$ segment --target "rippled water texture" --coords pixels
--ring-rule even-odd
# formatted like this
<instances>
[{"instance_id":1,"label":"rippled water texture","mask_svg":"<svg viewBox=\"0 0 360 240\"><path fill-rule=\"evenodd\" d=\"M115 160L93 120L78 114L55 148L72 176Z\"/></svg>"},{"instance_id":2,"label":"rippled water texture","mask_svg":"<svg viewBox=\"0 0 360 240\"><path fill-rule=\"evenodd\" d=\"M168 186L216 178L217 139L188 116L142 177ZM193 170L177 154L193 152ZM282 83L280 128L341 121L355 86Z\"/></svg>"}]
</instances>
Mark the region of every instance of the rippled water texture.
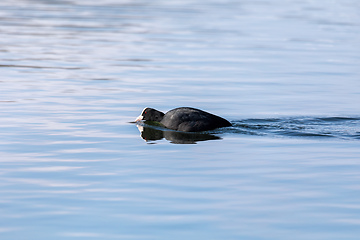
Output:
<instances>
[{"instance_id":1,"label":"rippled water texture","mask_svg":"<svg viewBox=\"0 0 360 240\"><path fill-rule=\"evenodd\" d=\"M321 240L358 239L360 235L360 67L360 13L360 2L355 0L261 1L169 1L15 0L1 0L0 8L0 239L234 239ZM228 119L234 126L198 134L173 132L156 126L131 123L146 106L166 111L179 106L190 106L205 110Z\"/></svg>"}]
</instances>

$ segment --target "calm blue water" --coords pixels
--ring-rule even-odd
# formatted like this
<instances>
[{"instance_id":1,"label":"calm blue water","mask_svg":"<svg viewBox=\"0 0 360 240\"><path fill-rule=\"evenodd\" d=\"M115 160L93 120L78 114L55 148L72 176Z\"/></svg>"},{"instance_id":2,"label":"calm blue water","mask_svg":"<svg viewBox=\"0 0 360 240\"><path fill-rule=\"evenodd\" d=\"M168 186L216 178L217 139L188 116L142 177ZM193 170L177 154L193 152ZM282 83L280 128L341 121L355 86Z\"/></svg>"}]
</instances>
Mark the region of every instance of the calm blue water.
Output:
<instances>
[{"instance_id":1,"label":"calm blue water","mask_svg":"<svg viewBox=\"0 0 360 240\"><path fill-rule=\"evenodd\" d=\"M322 240L357 239L360 234L360 31L360 3L354 0L340 1L223 1L219 0L197 1L84 1L3 0L0 4L0 239L175 239ZM234 126L198 135L185 135L144 126L142 134L132 122L146 106L166 111L179 106L190 106L200 108L229 119ZM145 132L150 133L148 141L143 140Z\"/></svg>"}]
</instances>

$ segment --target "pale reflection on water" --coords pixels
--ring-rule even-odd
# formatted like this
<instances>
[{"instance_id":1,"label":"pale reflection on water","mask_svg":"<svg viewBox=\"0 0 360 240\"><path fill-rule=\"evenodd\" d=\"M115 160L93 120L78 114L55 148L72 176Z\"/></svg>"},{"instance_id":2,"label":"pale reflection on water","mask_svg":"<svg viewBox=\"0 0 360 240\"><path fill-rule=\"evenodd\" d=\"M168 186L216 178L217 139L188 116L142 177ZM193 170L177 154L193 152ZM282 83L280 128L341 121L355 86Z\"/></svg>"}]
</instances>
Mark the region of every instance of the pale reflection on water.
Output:
<instances>
[{"instance_id":1,"label":"pale reflection on water","mask_svg":"<svg viewBox=\"0 0 360 240\"><path fill-rule=\"evenodd\" d=\"M0 239L290 239L358 239L360 232L359 175L360 171L359 124L359 6L358 1L304 1L300 2L208 1L200 3L192 1L153 2L105 1L4 1L0 2L0 205ZM149 128L141 133L131 121L146 107L154 107L165 111L180 106L191 106L213 112L232 121L233 127L195 135L189 135L163 129Z\"/></svg>"}]
</instances>

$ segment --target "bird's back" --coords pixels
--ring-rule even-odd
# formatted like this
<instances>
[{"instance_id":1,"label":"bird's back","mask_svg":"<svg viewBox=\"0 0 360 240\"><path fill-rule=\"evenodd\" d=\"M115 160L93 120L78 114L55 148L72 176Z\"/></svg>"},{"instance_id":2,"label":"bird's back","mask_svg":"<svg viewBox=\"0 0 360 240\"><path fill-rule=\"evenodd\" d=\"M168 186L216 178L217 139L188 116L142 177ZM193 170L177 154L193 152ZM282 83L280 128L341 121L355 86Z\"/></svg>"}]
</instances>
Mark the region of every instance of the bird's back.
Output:
<instances>
[{"instance_id":1,"label":"bird's back","mask_svg":"<svg viewBox=\"0 0 360 240\"><path fill-rule=\"evenodd\" d=\"M211 130L217 128L231 126L231 123L225 119L207 112L198 109L187 107L181 107L169 111L165 115L161 122L164 126L170 129L187 132L195 132Z\"/></svg>"}]
</instances>

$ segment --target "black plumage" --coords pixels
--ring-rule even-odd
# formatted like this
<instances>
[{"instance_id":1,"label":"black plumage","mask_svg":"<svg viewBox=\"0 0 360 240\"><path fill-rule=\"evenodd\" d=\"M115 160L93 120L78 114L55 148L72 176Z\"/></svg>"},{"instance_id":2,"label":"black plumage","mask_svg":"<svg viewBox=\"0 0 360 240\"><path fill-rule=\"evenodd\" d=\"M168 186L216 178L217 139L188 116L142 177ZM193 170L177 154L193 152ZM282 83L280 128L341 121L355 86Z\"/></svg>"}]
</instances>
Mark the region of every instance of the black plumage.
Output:
<instances>
[{"instance_id":1,"label":"black plumage","mask_svg":"<svg viewBox=\"0 0 360 240\"><path fill-rule=\"evenodd\" d=\"M174 130L186 132L197 132L211 130L218 128L231 126L231 123L225 119L210 113L206 112L202 110L189 107L180 107L169 111L165 114L159 111L152 108L145 108L140 115L135 121L145 120L146 121L153 121L161 123L165 127Z\"/></svg>"}]
</instances>

